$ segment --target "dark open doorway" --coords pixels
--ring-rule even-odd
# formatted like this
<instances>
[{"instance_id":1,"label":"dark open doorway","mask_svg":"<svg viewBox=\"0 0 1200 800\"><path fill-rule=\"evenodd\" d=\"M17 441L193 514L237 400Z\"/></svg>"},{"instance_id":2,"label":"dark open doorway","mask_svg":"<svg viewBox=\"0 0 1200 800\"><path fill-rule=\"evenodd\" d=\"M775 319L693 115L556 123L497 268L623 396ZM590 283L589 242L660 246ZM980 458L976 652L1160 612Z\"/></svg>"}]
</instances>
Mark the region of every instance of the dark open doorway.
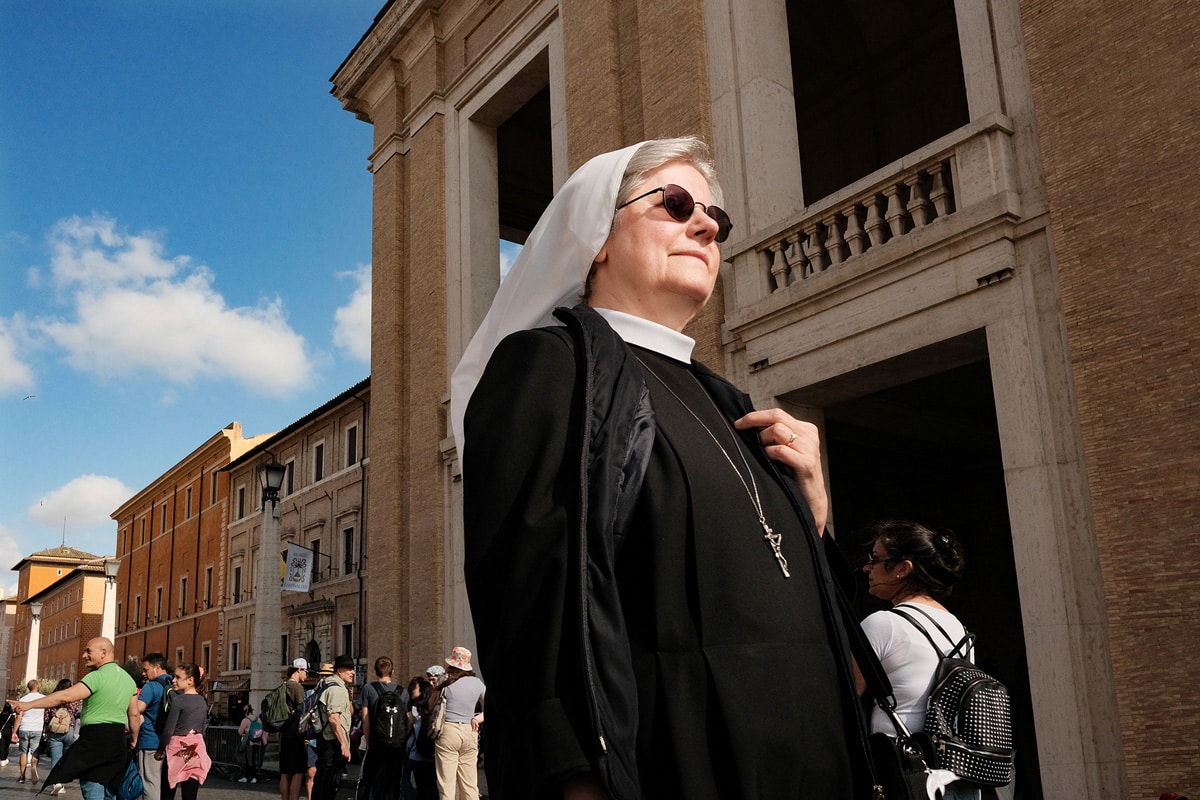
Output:
<instances>
[{"instance_id":1,"label":"dark open doorway","mask_svg":"<svg viewBox=\"0 0 1200 800\"><path fill-rule=\"evenodd\" d=\"M1008 685L1013 696L1018 754L1018 798L1042 798L1021 613L1007 508L1007 498L989 366L982 331L877 365L802 392L804 404L824 407L834 529L850 563L861 564L869 543L856 534L867 521L889 518L908 518L955 531L964 545L967 561L966 574L946 604L978 635L978 663ZM856 604L861 617L884 606L866 592L862 575Z\"/></svg>"}]
</instances>

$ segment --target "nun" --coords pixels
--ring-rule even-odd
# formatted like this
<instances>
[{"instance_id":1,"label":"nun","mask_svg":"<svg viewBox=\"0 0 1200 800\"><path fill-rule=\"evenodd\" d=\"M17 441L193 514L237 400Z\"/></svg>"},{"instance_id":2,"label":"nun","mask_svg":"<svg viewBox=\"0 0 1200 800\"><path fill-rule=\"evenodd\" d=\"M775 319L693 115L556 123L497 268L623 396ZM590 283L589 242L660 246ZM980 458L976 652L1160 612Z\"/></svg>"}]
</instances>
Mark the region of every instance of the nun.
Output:
<instances>
[{"instance_id":1,"label":"nun","mask_svg":"<svg viewBox=\"0 0 1200 800\"><path fill-rule=\"evenodd\" d=\"M732 230L708 147L695 137L649 141L590 159L565 182L532 232L452 377L452 421L464 482L465 575L482 669L489 683L485 747L488 783L493 798L753 800L868 798L872 792L863 721L856 698L846 627L857 623L841 609L824 530L828 508L817 429L777 408L756 411L745 394L692 358L693 340L682 332L710 299L720 270L720 247Z\"/></svg>"}]
</instances>

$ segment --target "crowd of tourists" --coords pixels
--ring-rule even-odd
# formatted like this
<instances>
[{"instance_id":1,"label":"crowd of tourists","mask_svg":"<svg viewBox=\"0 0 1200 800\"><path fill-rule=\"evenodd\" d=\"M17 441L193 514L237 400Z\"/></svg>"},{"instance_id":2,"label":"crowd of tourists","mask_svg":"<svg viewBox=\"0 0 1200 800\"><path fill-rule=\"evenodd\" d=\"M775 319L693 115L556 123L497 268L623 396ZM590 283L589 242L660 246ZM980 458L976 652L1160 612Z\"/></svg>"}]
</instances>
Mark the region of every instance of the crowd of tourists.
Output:
<instances>
[{"instance_id":1,"label":"crowd of tourists","mask_svg":"<svg viewBox=\"0 0 1200 800\"><path fill-rule=\"evenodd\" d=\"M306 690L310 666L304 658L294 660L286 681L264 701L260 724L279 733L280 800L299 800L302 792L311 800L333 800L342 786L347 766L358 752L361 762L354 796L358 800L476 800L480 797L478 771L485 685L474 673L470 650L456 646L443 664L435 664L403 685L395 679L393 660L383 655L373 662L374 679L354 687L355 659L345 654L319 667L316 685Z\"/></svg>"}]
</instances>

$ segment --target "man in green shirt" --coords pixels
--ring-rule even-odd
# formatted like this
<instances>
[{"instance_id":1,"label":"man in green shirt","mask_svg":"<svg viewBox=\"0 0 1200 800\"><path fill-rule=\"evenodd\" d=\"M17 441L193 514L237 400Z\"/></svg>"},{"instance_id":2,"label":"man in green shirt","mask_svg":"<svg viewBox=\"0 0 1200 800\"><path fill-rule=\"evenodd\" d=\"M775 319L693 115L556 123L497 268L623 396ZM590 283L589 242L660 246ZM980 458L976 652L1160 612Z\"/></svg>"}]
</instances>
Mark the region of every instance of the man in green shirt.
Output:
<instances>
[{"instance_id":1,"label":"man in green shirt","mask_svg":"<svg viewBox=\"0 0 1200 800\"><path fill-rule=\"evenodd\" d=\"M141 718L136 703L136 684L126 671L114 662L114 645L106 638L98 637L89 641L82 655L85 666L92 669L80 681L65 689L26 703L15 701L11 704L20 711L35 708L52 708L78 700L82 701L79 737L45 778L45 784L65 784L78 777L84 800L113 800L115 793L113 789L120 781L129 758L129 745L125 730Z\"/></svg>"}]
</instances>

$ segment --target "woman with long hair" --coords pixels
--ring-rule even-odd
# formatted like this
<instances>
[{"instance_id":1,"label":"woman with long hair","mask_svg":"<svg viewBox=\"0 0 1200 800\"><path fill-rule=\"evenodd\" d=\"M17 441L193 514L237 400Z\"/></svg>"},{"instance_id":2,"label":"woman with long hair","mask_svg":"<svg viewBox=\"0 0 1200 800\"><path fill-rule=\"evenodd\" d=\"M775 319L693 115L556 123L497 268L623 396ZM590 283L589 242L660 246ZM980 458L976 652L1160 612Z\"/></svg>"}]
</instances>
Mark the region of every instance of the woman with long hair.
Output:
<instances>
[{"instance_id":1,"label":"woman with long hair","mask_svg":"<svg viewBox=\"0 0 1200 800\"><path fill-rule=\"evenodd\" d=\"M206 687L203 675L195 663L182 662L176 666L174 674L174 691L167 717L165 731L166 742L160 742L160 753L167 761L167 781L163 789L162 800L174 800L176 786L182 785L182 800L195 800L199 787L204 781L211 766L204 740L204 734L207 723L207 703L204 693Z\"/></svg>"},{"instance_id":2,"label":"woman with long hair","mask_svg":"<svg viewBox=\"0 0 1200 800\"><path fill-rule=\"evenodd\" d=\"M425 734L424 723L429 714L429 705L434 693L434 686L424 676L415 676L408 685L410 696L410 708L407 716L409 733L402 785L405 800L434 800L437 796L437 782L434 764L434 742Z\"/></svg>"}]
</instances>

